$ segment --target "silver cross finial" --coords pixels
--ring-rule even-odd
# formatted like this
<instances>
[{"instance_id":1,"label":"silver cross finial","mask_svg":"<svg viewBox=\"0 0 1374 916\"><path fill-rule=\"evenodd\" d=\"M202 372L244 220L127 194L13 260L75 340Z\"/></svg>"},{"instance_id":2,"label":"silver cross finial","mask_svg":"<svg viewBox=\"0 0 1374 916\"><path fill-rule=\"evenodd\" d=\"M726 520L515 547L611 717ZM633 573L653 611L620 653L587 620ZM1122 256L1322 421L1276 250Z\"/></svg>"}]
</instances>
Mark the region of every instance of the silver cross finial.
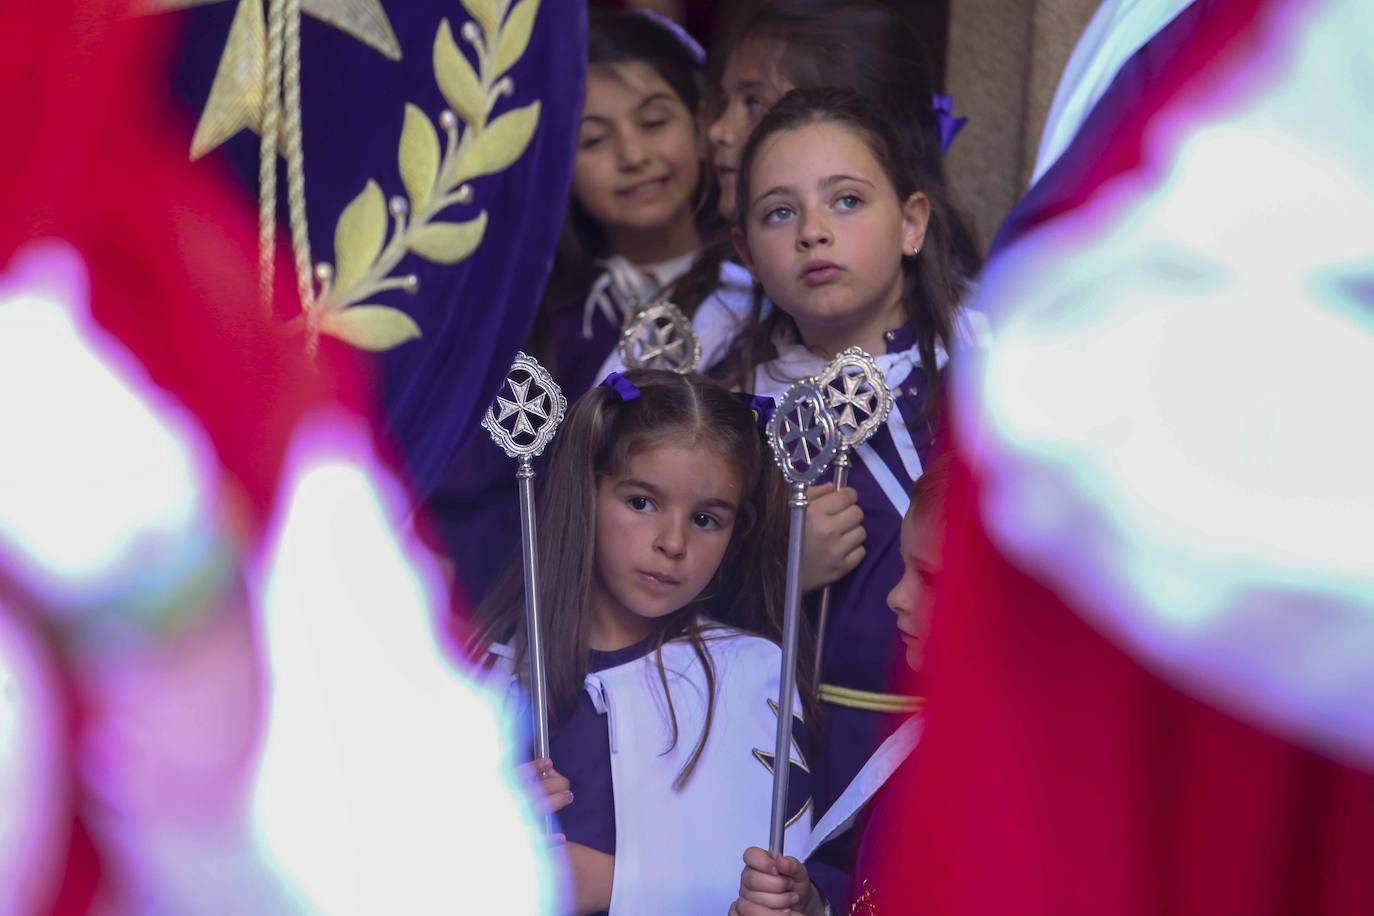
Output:
<instances>
[{"instance_id":1,"label":"silver cross finial","mask_svg":"<svg viewBox=\"0 0 1374 916\"><path fill-rule=\"evenodd\" d=\"M621 360L628 369L644 368L665 369L682 373L694 371L701 358L701 345L690 320L672 303L662 300L649 306L628 319L622 331L618 347Z\"/></svg>"},{"instance_id":2,"label":"silver cross finial","mask_svg":"<svg viewBox=\"0 0 1374 916\"><path fill-rule=\"evenodd\" d=\"M790 484L812 484L819 478L834 457L840 443L838 427L834 416L825 403L821 390L808 379L792 384L782 396L768 425L768 435L777 463Z\"/></svg>"},{"instance_id":3,"label":"silver cross finial","mask_svg":"<svg viewBox=\"0 0 1374 916\"><path fill-rule=\"evenodd\" d=\"M892 406L892 395L874 359L860 347L855 346L840 352L816 380L826 397L827 406L835 412L840 434L846 446L856 447L871 437L887 418Z\"/></svg>"},{"instance_id":4,"label":"silver cross finial","mask_svg":"<svg viewBox=\"0 0 1374 916\"><path fill-rule=\"evenodd\" d=\"M512 458L538 456L548 444L566 412L567 400L548 372L534 359L519 351L492 406L488 408L482 422L494 441Z\"/></svg>"}]
</instances>

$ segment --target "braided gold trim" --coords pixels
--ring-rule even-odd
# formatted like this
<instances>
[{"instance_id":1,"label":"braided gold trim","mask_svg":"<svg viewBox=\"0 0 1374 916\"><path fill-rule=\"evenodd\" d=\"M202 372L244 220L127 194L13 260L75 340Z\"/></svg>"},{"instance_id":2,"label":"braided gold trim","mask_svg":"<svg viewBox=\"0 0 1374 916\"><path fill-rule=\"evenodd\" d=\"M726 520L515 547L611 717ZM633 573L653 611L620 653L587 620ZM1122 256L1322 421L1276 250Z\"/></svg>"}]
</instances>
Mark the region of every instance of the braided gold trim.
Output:
<instances>
[{"instance_id":1,"label":"braided gold trim","mask_svg":"<svg viewBox=\"0 0 1374 916\"><path fill-rule=\"evenodd\" d=\"M403 53L380 0L237 0L235 17L192 142L191 159L202 157L245 128L259 132L259 283L265 312L272 314L279 153L285 158L286 194L294 270L303 315L287 323L289 328L304 326L307 352L313 354L323 333L365 350L384 351L421 336L421 329L404 310L366 301L376 294L392 290L417 291L418 276L397 271L408 254L436 264L453 265L470 257L483 242L489 214L484 209L468 220L455 220L451 208L475 203L474 179L503 172L524 154L540 124L541 101L497 112L499 100L516 92L510 72L526 54L542 0L461 0L470 21L459 19L457 32L442 18L432 46L433 75L448 106L436 119L412 103L406 103L397 159L405 196L386 197L378 180L370 180L344 208L334 227L333 263L314 262L309 239L302 140L300 18L305 13L361 41L395 62ZM216 3L224 0L139 0L137 11L151 13ZM459 47L458 38L471 47L476 66Z\"/></svg>"},{"instance_id":2,"label":"braided gold trim","mask_svg":"<svg viewBox=\"0 0 1374 916\"><path fill-rule=\"evenodd\" d=\"M312 353L317 342L313 320L315 300L305 204L305 175L302 142L301 79L300 0L285 0L283 32L283 127L286 158L288 214L298 292L303 310L307 317L307 352Z\"/></svg>"},{"instance_id":3,"label":"braided gold trim","mask_svg":"<svg viewBox=\"0 0 1374 916\"><path fill-rule=\"evenodd\" d=\"M819 699L832 705L875 712L894 713L917 713L924 707L924 698L897 694L874 692L828 684L821 684L819 690Z\"/></svg>"},{"instance_id":4,"label":"braided gold trim","mask_svg":"<svg viewBox=\"0 0 1374 916\"><path fill-rule=\"evenodd\" d=\"M283 74L283 38L285 13L284 0L270 0L266 36L266 56L263 93L259 101L260 142L259 147L259 271L260 297L268 320L273 317L275 234L275 211L277 187L277 151L280 140L280 109L277 101L280 97Z\"/></svg>"}]
</instances>

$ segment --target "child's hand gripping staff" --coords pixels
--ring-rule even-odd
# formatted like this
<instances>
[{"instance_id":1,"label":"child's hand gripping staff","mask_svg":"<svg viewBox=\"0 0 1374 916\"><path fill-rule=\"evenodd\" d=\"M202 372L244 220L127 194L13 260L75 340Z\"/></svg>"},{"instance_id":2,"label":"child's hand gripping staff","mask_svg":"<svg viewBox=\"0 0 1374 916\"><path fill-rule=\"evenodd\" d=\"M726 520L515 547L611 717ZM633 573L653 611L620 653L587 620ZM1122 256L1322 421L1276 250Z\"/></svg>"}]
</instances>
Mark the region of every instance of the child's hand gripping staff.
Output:
<instances>
[{"instance_id":1,"label":"child's hand gripping staff","mask_svg":"<svg viewBox=\"0 0 1374 916\"><path fill-rule=\"evenodd\" d=\"M543 759L549 758L549 726L546 678L538 601L538 565L532 460L545 449L565 415L567 402L558 386L538 361L518 351L506 380L482 422L496 444L518 462L516 472L520 504L526 633L535 728L535 757ZM546 828L552 824L546 816Z\"/></svg>"},{"instance_id":2,"label":"child's hand gripping staff","mask_svg":"<svg viewBox=\"0 0 1374 916\"><path fill-rule=\"evenodd\" d=\"M782 654L774 761L790 760L792 739L793 695L795 691L798 640L800 620L800 581L808 486L819 478L835 455L840 443L838 427L820 389L808 379L793 384L783 395L768 425L768 437L775 459L791 489L789 531L784 606ZM774 766L769 851L775 855L783 853L789 766Z\"/></svg>"},{"instance_id":3,"label":"child's hand gripping staff","mask_svg":"<svg viewBox=\"0 0 1374 916\"><path fill-rule=\"evenodd\" d=\"M833 483L837 491L846 486L851 460L851 453L868 440L887 419L892 407L893 397L880 370L871 356L862 347L854 346L841 351L815 381L835 417L840 442L833 464ZM822 654L829 609L832 585L824 586L819 601L813 684L820 690Z\"/></svg>"}]
</instances>

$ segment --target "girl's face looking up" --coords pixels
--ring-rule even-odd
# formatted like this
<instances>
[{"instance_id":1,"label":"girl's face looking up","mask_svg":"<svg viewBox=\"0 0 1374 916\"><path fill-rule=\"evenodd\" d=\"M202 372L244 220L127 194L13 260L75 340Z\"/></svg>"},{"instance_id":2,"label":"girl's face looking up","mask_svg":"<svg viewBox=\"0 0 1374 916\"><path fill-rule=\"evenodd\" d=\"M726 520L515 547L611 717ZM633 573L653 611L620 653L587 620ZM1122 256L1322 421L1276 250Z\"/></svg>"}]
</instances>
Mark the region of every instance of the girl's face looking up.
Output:
<instances>
[{"instance_id":1,"label":"girl's face looking up","mask_svg":"<svg viewBox=\"0 0 1374 916\"><path fill-rule=\"evenodd\" d=\"M923 244L930 203L919 191L901 201L885 170L860 134L842 123L819 122L776 133L765 140L752 164L746 224L735 229L737 248L771 299L794 319L806 345L828 356L856 344L874 353L886 352L882 332L904 324L902 257Z\"/></svg>"},{"instance_id":2,"label":"girl's face looking up","mask_svg":"<svg viewBox=\"0 0 1374 916\"><path fill-rule=\"evenodd\" d=\"M573 195L591 219L603 227L613 251L642 264L692 251L699 244L693 222L692 199L700 177L700 161L694 117L668 83L644 62L625 62L590 66L573 176Z\"/></svg>"},{"instance_id":3,"label":"girl's face looking up","mask_svg":"<svg viewBox=\"0 0 1374 916\"><path fill-rule=\"evenodd\" d=\"M595 561L592 595L593 617L591 647L604 650L623 648L649 636L653 620L664 617L692 603L715 576L731 539L744 488L740 470L714 450L698 445L666 444L632 453L620 473L599 479L596 496Z\"/></svg>"},{"instance_id":4,"label":"girl's face looking up","mask_svg":"<svg viewBox=\"0 0 1374 916\"><path fill-rule=\"evenodd\" d=\"M720 185L719 209L722 216L733 222L736 213L735 190L739 157L751 131L774 104L794 86L778 72L776 64L779 49L771 42L756 40L742 43L729 57L722 74L721 96L716 102L715 117L708 130L713 166Z\"/></svg>"}]
</instances>

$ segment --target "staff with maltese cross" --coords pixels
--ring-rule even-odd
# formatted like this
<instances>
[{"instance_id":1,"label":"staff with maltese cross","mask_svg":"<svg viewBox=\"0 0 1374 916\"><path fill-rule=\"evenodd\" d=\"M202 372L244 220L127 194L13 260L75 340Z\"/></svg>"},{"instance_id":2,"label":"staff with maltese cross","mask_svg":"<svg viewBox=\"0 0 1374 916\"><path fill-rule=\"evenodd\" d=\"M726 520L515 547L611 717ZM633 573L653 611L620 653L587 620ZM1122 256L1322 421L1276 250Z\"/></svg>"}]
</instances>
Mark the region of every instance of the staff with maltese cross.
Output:
<instances>
[{"instance_id":1,"label":"staff with maltese cross","mask_svg":"<svg viewBox=\"0 0 1374 916\"><path fill-rule=\"evenodd\" d=\"M546 759L550 752L547 690L539 602L533 459L541 454L551 440L567 409L567 400L550 375L535 359L519 351L495 400L486 412L481 424L508 456L517 459L517 478L521 523L526 633L530 691L534 715L535 755Z\"/></svg>"},{"instance_id":2,"label":"staff with maltese cross","mask_svg":"<svg viewBox=\"0 0 1374 916\"><path fill-rule=\"evenodd\" d=\"M778 717L774 756L773 781L769 850L775 855L783 853L789 768L785 763L790 757L800 615L800 574L806 512L808 503L806 488L820 477L836 453L840 439L835 418L826 405L822 391L809 380L802 380L788 388L778 403L767 430L774 457L790 488L790 510Z\"/></svg>"},{"instance_id":3,"label":"staff with maltese cross","mask_svg":"<svg viewBox=\"0 0 1374 916\"><path fill-rule=\"evenodd\" d=\"M816 383L825 397L827 405L835 415L840 442L833 464L833 482L837 490L846 486L852 453L868 440L886 420L892 408L893 396L872 356L860 347L854 346L841 351L817 378ZM822 654L830 604L832 585L826 585L819 598L813 682L818 690L821 680Z\"/></svg>"}]
</instances>

